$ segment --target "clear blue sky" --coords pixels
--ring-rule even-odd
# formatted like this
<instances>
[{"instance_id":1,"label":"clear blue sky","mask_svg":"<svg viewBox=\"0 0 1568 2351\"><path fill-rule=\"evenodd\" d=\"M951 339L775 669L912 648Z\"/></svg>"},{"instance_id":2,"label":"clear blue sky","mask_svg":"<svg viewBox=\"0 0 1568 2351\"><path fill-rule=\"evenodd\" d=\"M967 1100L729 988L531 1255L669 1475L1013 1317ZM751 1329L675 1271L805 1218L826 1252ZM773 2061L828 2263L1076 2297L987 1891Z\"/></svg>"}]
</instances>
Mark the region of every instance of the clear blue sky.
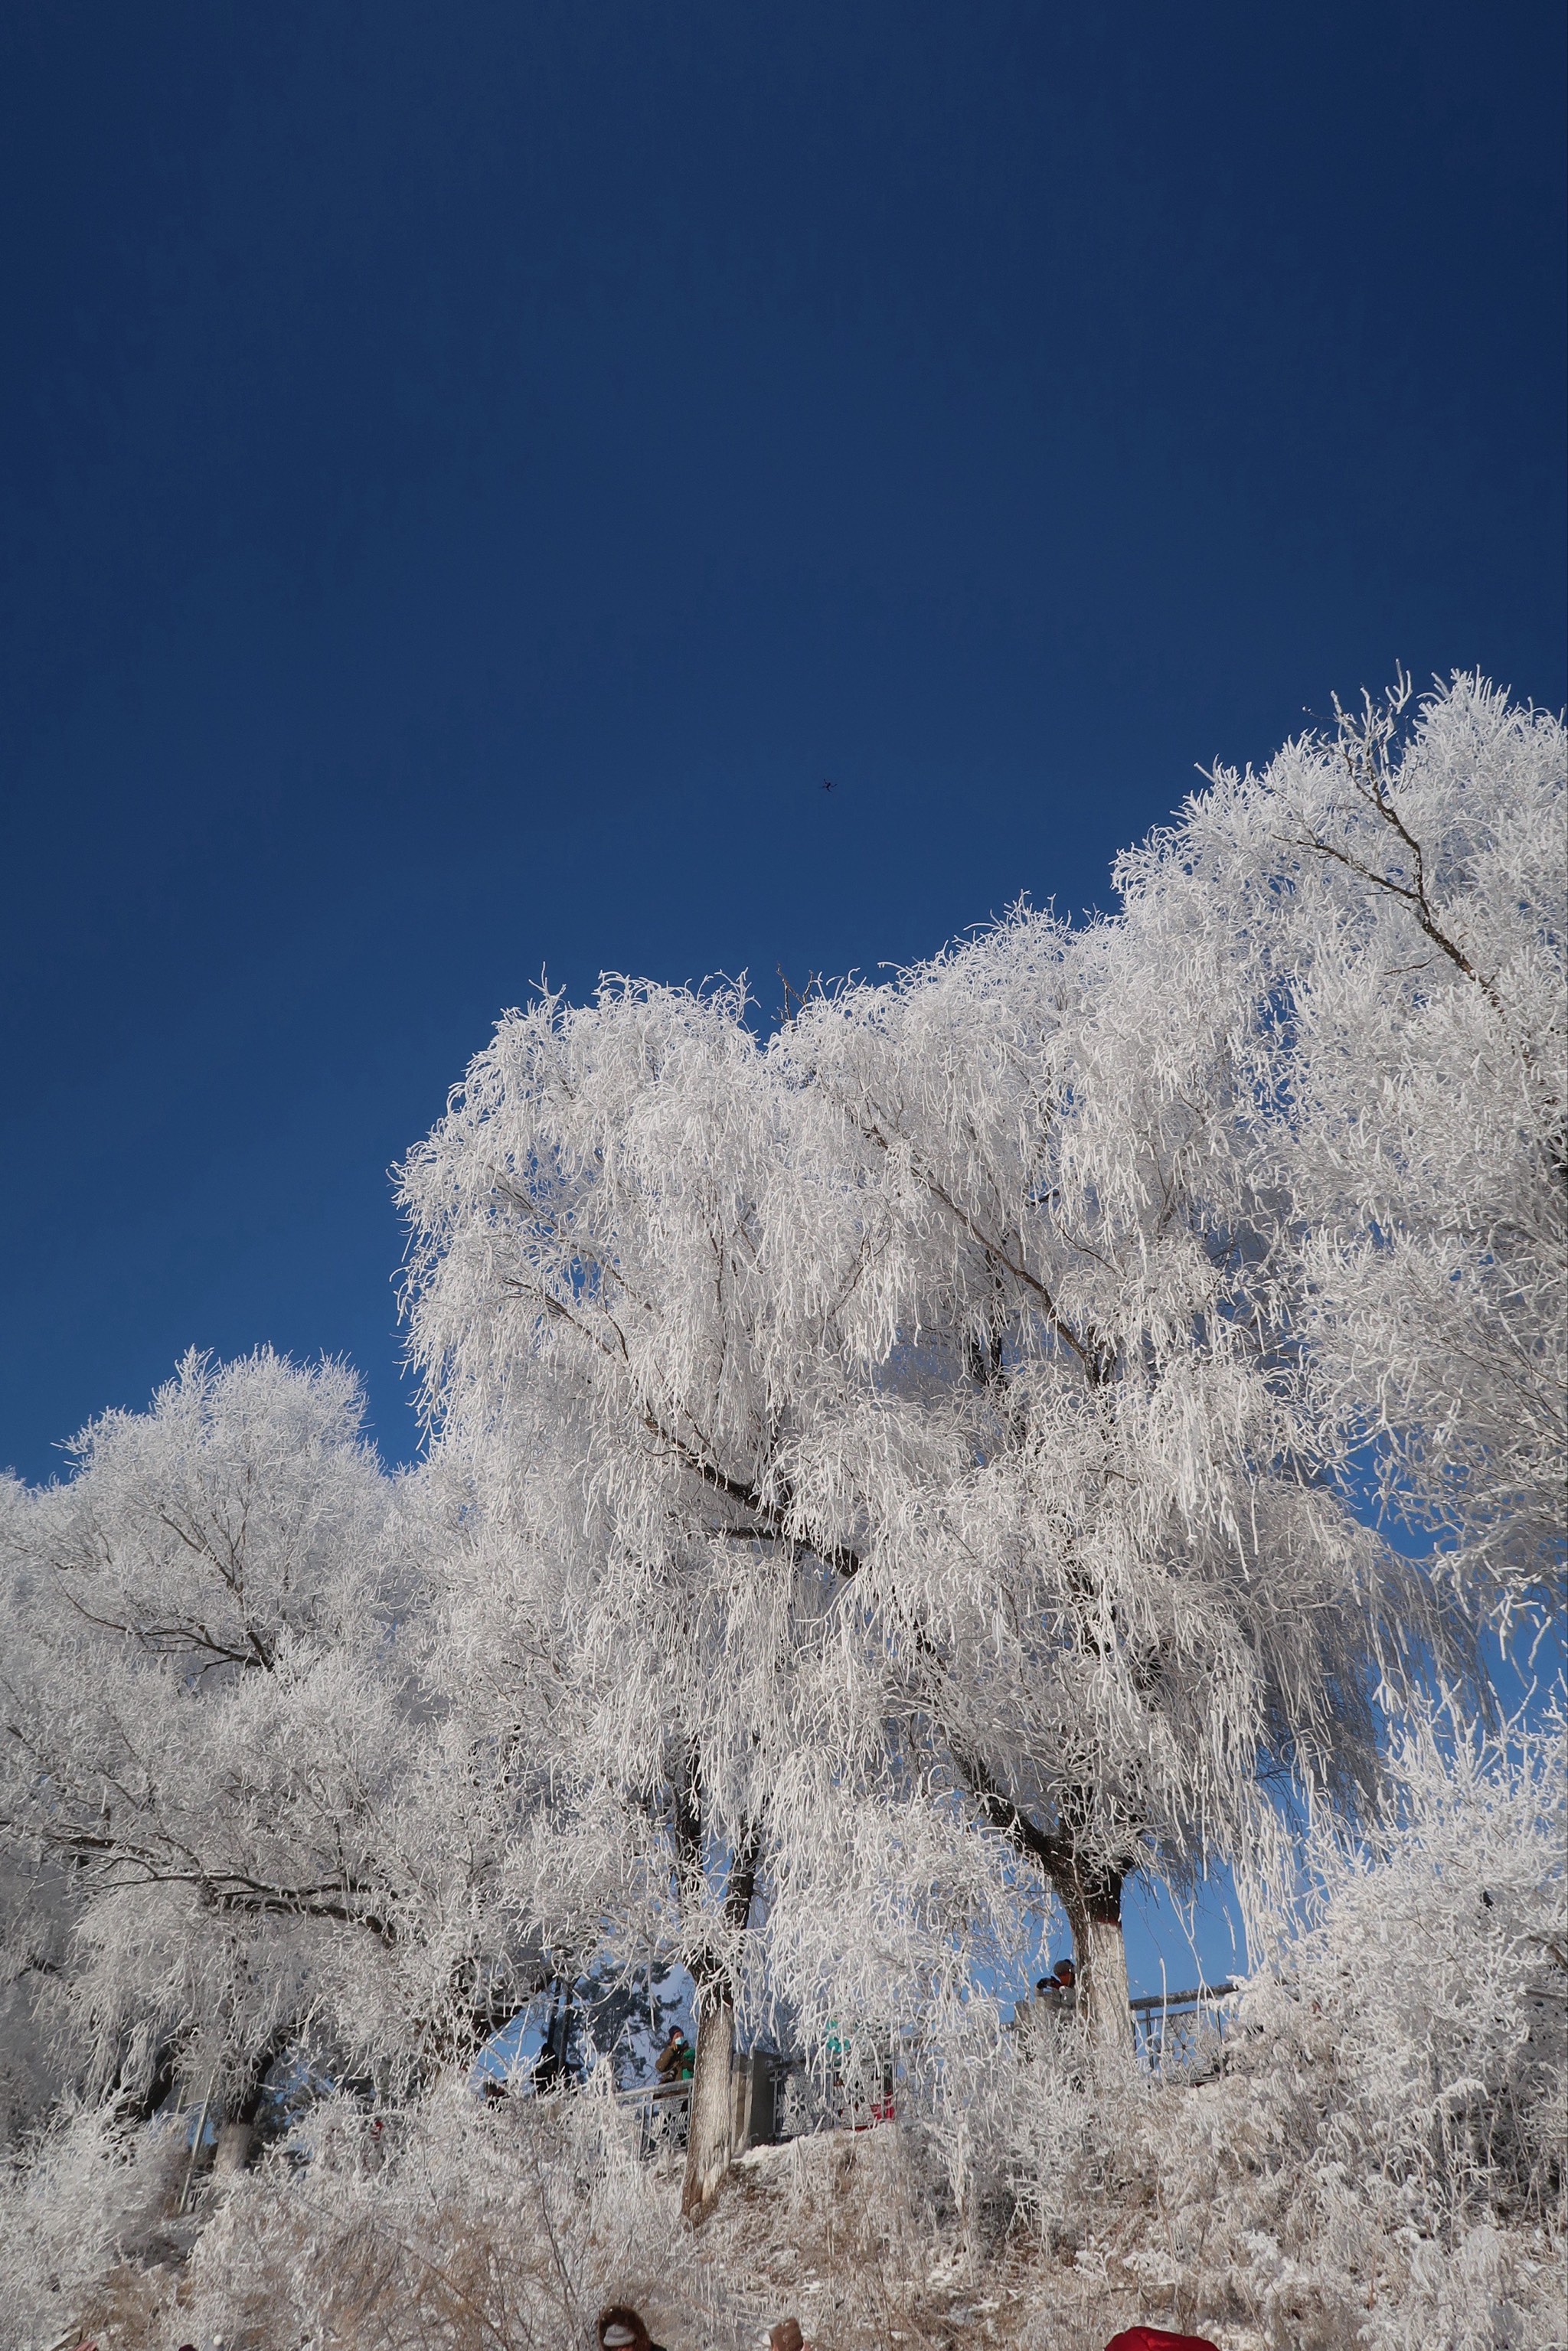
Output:
<instances>
[{"instance_id":1,"label":"clear blue sky","mask_svg":"<svg viewBox=\"0 0 1568 2351\"><path fill-rule=\"evenodd\" d=\"M0 16L0 391L4 1291L0 1460L47 1476L55 1441L109 1404L141 1405L185 1346L345 1352L365 1371L384 1451L410 1453L391 1283L401 1245L385 1170L428 1125L496 1015L544 971L580 994L605 966L677 979L749 967L770 1009L776 977L918 956L1024 892L1075 908L1103 895L1109 856L1179 800L1198 761L1262 756L1339 690L1473 663L1553 706L1563 702L1563 17L1555 5L556 5L12 1Z\"/></svg>"}]
</instances>

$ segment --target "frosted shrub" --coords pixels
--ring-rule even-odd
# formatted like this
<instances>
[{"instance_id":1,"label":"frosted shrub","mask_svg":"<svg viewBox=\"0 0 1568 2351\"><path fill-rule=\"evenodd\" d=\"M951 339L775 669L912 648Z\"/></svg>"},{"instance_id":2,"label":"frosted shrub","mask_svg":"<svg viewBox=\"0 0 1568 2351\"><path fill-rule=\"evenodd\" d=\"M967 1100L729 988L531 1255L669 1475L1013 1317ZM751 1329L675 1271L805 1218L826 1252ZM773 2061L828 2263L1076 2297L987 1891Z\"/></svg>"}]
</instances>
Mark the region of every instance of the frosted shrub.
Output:
<instances>
[{"instance_id":1,"label":"frosted shrub","mask_svg":"<svg viewBox=\"0 0 1568 2351\"><path fill-rule=\"evenodd\" d=\"M186 2154L183 2133L164 2124L139 2129L117 2118L111 2108L87 2108L58 2116L49 2129L0 2165L0 2306L6 2312L7 2341L18 2351L45 2351L58 2341L116 2262L126 2254L143 2254L177 2197Z\"/></svg>"},{"instance_id":2,"label":"frosted shrub","mask_svg":"<svg viewBox=\"0 0 1568 2351\"><path fill-rule=\"evenodd\" d=\"M580 2095L483 2104L465 2091L446 2091L399 2114L372 2116L338 2103L322 2106L291 2145L291 2161L275 2158L230 2193L193 2259L181 2324L201 2335L241 2342L398 2346L580 2346L601 2301L632 2290L655 2302L677 2224L674 2196L638 2161L636 2121L615 2107L605 2068Z\"/></svg>"},{"instance_id":3,"label":"frosted shrub","mask_svg":"<svg viewBox=\"0 0 1568 2351\"><path fill-rule=\"evenodd\" d=\"M1451 1719L1419 1723L1401 1737L1394 1759L1397 1816L1382 1835L1348 1852L1317 1837L1309 1856L1315 1881L1305 1933L1280 1949L1244 1999L1231 2074L1214 2095L1216 2168L1249 2180L1259 2209L1248 2248L1250 2290L1267 2310L1280 2305L1282 2341L1302 2262L1316 2272L1314 2293L1365 2310L1364 2339L1396 2346L1420 2322L1458 2346L1531 2341L1530 2248L1560 2232L1563 2218L1564 1994L1568 1994L1562 1743L1557 1729L1504 1743L1455 1728Z\"/></svg>"},{"instance_id":4,"label":"frosted shrub","mask_svg":"<svg viewBox=\"0 0 1568 2351\"><path fill-rule=\"evenodd\" d=\"M1180 2074L1099 2095L1071 2051L1021 2064L993 2102L988 2159L1045 2241L1103 2264L1108 2257L1184 2316L1249 2322L1280 2351L1440 2343L1459 2351L1553 2343L1564 2206L1564 2018L1568 2011L1562 1742L1556 1732L1490 1740L1441 1719L1408 1729L1392 1759L1396 1802L1389 1825L1352 1848L1322 1832L1308 1839L1309 1879L1293 1933L1282 1928L1232 2012L1220 2050Z\"/></svg>"}]
</instances>

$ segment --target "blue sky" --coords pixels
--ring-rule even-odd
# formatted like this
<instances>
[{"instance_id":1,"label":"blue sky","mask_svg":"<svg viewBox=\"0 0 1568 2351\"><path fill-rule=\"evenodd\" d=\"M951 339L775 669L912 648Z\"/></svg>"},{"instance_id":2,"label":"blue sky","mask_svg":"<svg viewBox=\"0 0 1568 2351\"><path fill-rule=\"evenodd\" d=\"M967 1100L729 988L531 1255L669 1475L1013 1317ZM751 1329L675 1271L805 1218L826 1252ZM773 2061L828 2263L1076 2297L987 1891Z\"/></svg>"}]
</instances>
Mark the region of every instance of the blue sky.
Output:
<instances>
[{"instance_id":1,"label":"blue sky","mask_svg":"<svg viewBox=\"0 0 1568 2351\"><path fill-rule=\"evenodd\" d=\"M0 1460L47 1476L55 1442L107 1405L141 1405L185 1346L346 1352L363 1370L388 1457L414 1447L397 1364L389 1164L426 1129L493 1019L542 973L580 994L605 967L678 979L748 967L770 1009L776 977L917 957L1024 892L1075 908L1103 896L1110 855L1180 800L1200 761L1261 757L1339 690L1475 663L1542 703L1563 702L1563 19L1548 5L288 5L14 3L0 19L0 392L4 1189Z\"/></svg>"}]
</instances>

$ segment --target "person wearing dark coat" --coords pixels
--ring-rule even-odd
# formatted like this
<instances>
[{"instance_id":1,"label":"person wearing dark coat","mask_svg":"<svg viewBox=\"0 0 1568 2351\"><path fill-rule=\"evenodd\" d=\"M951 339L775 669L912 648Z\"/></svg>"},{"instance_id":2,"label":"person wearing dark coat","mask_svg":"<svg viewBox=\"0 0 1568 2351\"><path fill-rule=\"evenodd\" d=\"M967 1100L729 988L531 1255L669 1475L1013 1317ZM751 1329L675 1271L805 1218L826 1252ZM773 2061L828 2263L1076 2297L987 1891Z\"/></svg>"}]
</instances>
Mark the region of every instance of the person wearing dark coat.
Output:
<instances>
[{"instance_id":1,"label":"person wearing dark coat","mask_svg":"<svg viewBox=\"0 0 1568 2351\"><path fill-rule=\"evenodd\" d=\"M666 2043L655 2061L655 2073L662 2082L673 2082L691 2077L694 2066L694 2053L681 2027L672 2027Z\"/></svg>"}]
</instances>

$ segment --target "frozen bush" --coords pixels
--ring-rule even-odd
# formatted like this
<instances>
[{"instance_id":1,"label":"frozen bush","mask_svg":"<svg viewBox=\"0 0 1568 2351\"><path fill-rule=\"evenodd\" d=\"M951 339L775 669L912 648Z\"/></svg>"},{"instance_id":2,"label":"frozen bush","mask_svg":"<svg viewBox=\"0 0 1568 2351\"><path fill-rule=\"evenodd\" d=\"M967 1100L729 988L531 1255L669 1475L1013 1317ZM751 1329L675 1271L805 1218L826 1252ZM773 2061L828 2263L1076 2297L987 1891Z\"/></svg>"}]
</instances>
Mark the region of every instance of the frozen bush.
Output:
<instances>
[{"instance_id":1,"label":"frozen bush","mask_svg":"<svg viewBox=\"0 0 1568 2351\"><path fill-rule=\"evenodd\" d=\"M611 2291L657 2295L676 2226L673 2202L638 2161L636 2123L615 2105L608 2066L600 2068L587 2091L540 2100L485 2101L450 2088L402 2113L369 2115L341 2102L323 2105L288 2147L228 2194L192 2260L184 2325L228 2342L378 2345L406 2351L425 2346L579 2346Z\"/></svg>"},{"instance_id":2,"label":"frozen bush","mask_svg":"<svg viewBox=\"0 0 1568 2351\"><path fill-rule=\"evenodd\" d=\"M1222 2043L1186 2073L1098 2088L1065 2040L998 2082L985 2161L1011 2197L1015 2215L1057 2248L1108 2250L1187 2318L1199 2312L1251 2322L1279 2351L1359 2343L1379 2351L1430 2341L1474 2351L1554 2342L1564 2204L1564 2023L1568 1979L1563 1844L1563 1753L1559 1727L1489 1736L1458 1727L1451 1712L1411 1724L1392 1756L1394 1806L1386 1826L1352 1846L1322 1829L1308 1835L1308 1876L1291 1931L1281 1926L1230 2014Z\"/></svg>"},{"instance_id":3,"label":"frozen bush","mask_svg":"<svg viewBox=\"0 0 1568 2351\"><path fill-rule=\"evenodd\" d=\"M140 2128L120 2118L112 2107L64 2111L29 2144L16 2151L0 2168L0 2304L5 2311L15 2351L43 2351L55 2345L95 2294L117 2261L147 2256L177 2200L187 2153L185 2133L166 2118Z\"/></svg>"}]
</instances>

